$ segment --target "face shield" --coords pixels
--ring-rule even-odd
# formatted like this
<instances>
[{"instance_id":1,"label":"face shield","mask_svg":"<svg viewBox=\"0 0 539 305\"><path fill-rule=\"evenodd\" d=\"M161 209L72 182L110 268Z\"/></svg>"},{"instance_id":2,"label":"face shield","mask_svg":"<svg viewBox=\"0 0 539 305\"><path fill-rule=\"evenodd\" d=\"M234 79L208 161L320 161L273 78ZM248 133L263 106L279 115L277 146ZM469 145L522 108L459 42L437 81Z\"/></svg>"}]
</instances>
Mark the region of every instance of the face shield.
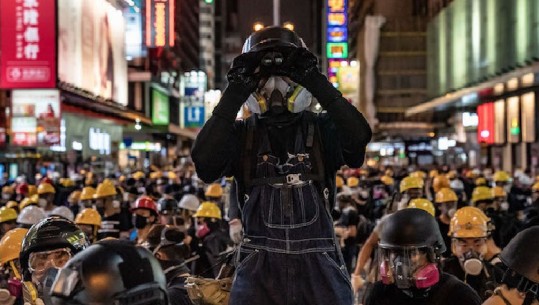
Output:
<instances>
[{"instance_id":1,"label":"face shield","mask_svg":"<svg viewBox=\"0 0 539 305\"><path fill-rule=\"evenodd\" d=\"M436 254L433 248L429 247L402 247L393 249L383 248L379 248L380 273L383 283L387 285L394 284L400 289L404 290L413 288L422 289L428 288L436 284L439 280L440 273L436 264Z\"/></svg>"}]
</instances>

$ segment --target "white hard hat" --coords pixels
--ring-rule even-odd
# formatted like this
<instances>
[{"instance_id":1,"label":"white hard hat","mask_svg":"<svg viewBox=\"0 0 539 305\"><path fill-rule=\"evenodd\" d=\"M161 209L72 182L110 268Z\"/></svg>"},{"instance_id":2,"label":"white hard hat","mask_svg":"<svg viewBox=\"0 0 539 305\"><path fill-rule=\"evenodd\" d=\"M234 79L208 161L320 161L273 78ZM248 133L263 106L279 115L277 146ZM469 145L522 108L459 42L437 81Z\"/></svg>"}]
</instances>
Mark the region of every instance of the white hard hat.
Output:
<instances>
[{"instance_id":1,"label":"white hard hat","mask_svg":"<svg viewBox=\"0 0 539 305\"><path fill-rule=\"evenodd\" d=\"M51 212L49 216L55 215L60 216L71 221L75 220L74 219L74 215L73 213L68 207L64 206L57 206L59 207L55 207Z\"/></svg>"},{"instance_id":2,"label":"white hard hat","mask_svg":"<svg viewBox=\"0 0 539 305\"><path fill-rule=\"evenodd\" d=\"M197 211L198 208L200 204L200 202L196 196L191 194L185 194L181 199L178 205L178 207L184 209L192 211Z\"/></svg>"},{"instance_id":3,"label":"white hard hat","mask_svg":"<svg viewBox=\"0 0 539 305\"><path fill-rule=\"evenodd\" d=\"M45 218L46 218L46 215L44 211L40 208L36 206L31 205L24 208L20 213L17 218L17 223L27 225L32 225L36 223Z\"/></svg>"}]
</instances>

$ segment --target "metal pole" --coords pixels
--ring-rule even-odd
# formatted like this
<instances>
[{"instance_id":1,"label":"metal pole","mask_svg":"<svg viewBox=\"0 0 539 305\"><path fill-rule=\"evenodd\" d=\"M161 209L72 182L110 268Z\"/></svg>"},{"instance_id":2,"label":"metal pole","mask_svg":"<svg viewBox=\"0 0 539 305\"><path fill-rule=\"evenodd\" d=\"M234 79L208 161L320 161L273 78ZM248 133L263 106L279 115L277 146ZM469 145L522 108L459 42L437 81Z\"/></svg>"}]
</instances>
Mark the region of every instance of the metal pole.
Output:
<instances>
[{"instance_id":1,"label":"metal pole","mask_svg":"<svg viewBox=\"0 0 539 305\"><path fill-rule=\"evenodd\" d=\"M280 0L273 0L273 25L278 26L280 25Z\"/></svg>"}]
</instances>

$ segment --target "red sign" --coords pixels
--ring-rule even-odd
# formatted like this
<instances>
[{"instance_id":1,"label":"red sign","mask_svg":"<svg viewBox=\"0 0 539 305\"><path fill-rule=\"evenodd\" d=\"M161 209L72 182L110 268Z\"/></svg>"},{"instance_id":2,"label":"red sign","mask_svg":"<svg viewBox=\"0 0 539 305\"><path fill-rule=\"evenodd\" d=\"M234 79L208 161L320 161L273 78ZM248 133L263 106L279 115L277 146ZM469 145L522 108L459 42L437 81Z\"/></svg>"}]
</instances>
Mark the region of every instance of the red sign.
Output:
<instances>
[{"instance_id":1,"label":"red sign","mask_svg":"<svg viewBox=\"0 0 539 305\"><path fill-rule=\"evenodd\" d=\"M157 47L174 46L175 39L174 30L174 10L175 0L146 0L146 46L151 47Z\"/></svg>"},{"instance_id":2,"label":"red sign","mask_svg":"<svg viewBox=\"0 0 539 305\"><path fill-rule=\"evenodd\" d=\"M494 103L488 103L477 106L478 124L477 128L478 138L479 143L493 144L495 141L495 110Z\"/></svg>"},{"instance_id":3,"label":"red sign","mask_svg":"<svg viewBox=\"0 0 539 305\"><path fill-rule=\"evenodd\" d=\"M55 0L11 0L2 2L0 13L0 49L2 56L0 56L0 88L54 88L56 84L56 67L55 60L56 56L55 27Z\"/></svg>"}]
</instances>

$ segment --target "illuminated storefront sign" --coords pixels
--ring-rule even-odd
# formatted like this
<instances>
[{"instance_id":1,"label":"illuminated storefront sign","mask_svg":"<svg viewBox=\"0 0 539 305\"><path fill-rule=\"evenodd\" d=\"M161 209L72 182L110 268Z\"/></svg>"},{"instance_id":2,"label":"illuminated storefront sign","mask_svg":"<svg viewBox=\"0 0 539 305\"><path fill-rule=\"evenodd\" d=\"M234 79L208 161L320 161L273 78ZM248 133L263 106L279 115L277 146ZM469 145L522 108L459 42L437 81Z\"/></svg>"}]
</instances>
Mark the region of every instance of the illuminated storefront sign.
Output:
<instances>
[{"instance_id":1,"label":"illuminated storefront sign","mask_svg":"<svg viewBox=\"0 0 539 305\"><path fill-rule=\"evenodd\" d=\"M111 152L111 139L110 134L97 128L89 128L89 146L91 150L97 151L101 154L109 155Z\"/></svg>"},{"instance_id":2,"label":"illuminated storefront sign","mask_svg":"<svg viewBox=\"0 0 539 305\"><path fill-rule=\"evenodd\" d=\"M478 122L478 126L477 130L478 136L478 142L480 143L493 144L495 139L495 133L494 124L495 120L494 109L494 103L488 103L477 106Z\"/></svg>"},{"instance_id":3,"label":"illuminated storefront sign","mask_svg":"<svg viewBox=\"0 0 539 305\"><path fill-rule=\"evenodd\" d=\"M521 121L522 129L522 141L527 143L531 143L535 142L536 138L537 115L537 110L535 105L536 101L535 94L534 92L530 92L521 96L521 115L522 123Z\"/></svg>"},{"instance_id":4,"label":"illuminated storefront sign","mask_svg":"<svg viewBox=\"0 0 539 305\"><path fill-rule=\"evenodd\" d=\"M157 152L161 151L162 146L161 143L153 142L133 142L128 148L124 143L120 143L119 149L124 149L137 150L144 151L152 151Z\"/></svg>"},{"instance_id":5,"label":"illuminated storefront sign","mask_svg":"<svg viewBox=\"0 0 539 305\"><path fill-rule=\"evenodd\" d=\"M327 40L326 47L327 57L332 59L337 58L347 59L348 55L348 43L347 18L348 0L327 0Z\"/></svg>"},{"instance_id":6,"label":"illuminated storefront sign","mask_svg":"<svg viewBox=\"0 0 539 305\"><path fill-rule=\"evenodd\" d=\"M169 101L169 97L167 95L156 89L152 89L152 120L153 124L158 125L168 125L170 122Z\"/></svg>"},{"instance_id":7,"label":"illuminated storefront sign","mask_svg":"<svg viewBox=\"0 0 539 305\"><path fill-rule=\"evenodd\" d=\"M56 84L56 49L55 0L33 0L19 1L21 0L2 1L0 12L0 74L0 88L54 88Z\"/></svg>"},{"instance_id":8,"label":"illuminated storefront sign","mask_svg":"<svg viewBox=\"0 0 539 305\"><path fill-rule=\"evenodd\" d=\"M174 33L174 10L175 0L146 0L146 46L151 47L155 47L174 46L174 42L175 38Z\"/></svg>"}]
</instances>

